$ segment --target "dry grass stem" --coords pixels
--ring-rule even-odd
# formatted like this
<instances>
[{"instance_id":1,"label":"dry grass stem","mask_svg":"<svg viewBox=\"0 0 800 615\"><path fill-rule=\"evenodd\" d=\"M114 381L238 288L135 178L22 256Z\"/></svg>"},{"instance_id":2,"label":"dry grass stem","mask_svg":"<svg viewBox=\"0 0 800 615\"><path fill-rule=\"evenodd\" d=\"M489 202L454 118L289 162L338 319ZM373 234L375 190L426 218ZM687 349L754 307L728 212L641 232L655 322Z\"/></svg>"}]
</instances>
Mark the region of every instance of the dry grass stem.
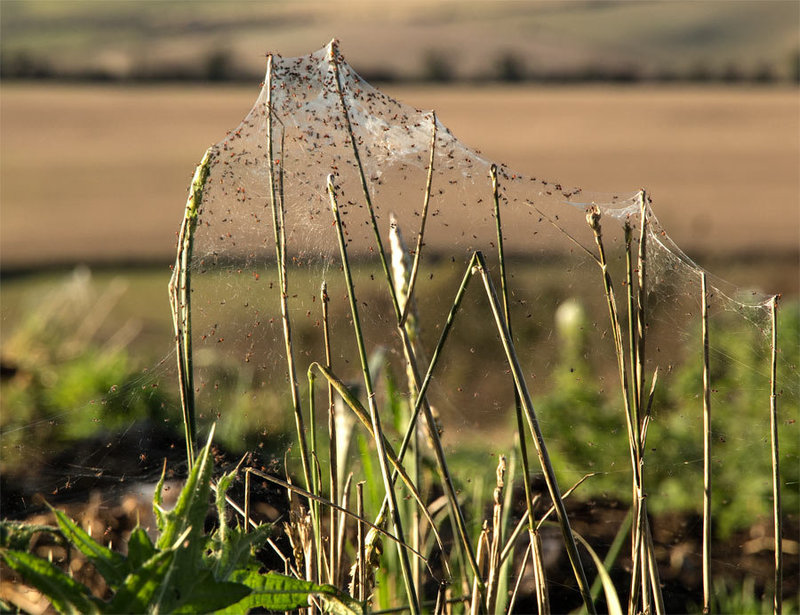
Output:
<instances>
[{"instance_id":1,"label":"dry grass stem","mask_svg":"<svg viewBox=\"0 0 800 615\"><path fill-rule=\"evenodd\" d=\"M490 180L491 178L497 244L504 318L509 332L509 336L513 338L504 249L504 243L502 229L499 192L499 183L497 171L497 166L493 164L490 168ZM523 414L519 392L514 384L513 389L515 414L521 459L525 499L529 522L529 530L533 531L534 516L533 511L533 497L531 491L531 481Z\"/></svg>"},{"instance_id":2,"label":"dry grass stem","mask_svg":"<svg viewBox=\"0 0 800 615\"><path fill-rule=\"evenodd\" d=\"M493 492L493 505L491 539L488 561L487 588L487 595L486 600L488 613L494 613L497 597L500 568L500 553L503 536L503 524L502 526L506 464L505 456L500 455L496 472L496 486Z\"/></svg>"},{"instance_id":3,"label":"dry grass stem","mask_svg":"<svg viewBox=\"0 0 800 615\"><path fill-rule=\"evenodd\" d=\"M479 570L485 569L489 548L489 534L490 532L487 521L484 521L478 538L477 559ZM482 594L480 587L481 578L477 577L473 577L473 584L471 594L470 611L470 615L478 615L481 611L483 606L481 600Z\"/></svg>"},{"instance_id":4,"label":"dry grass stem","mask_svg":"<svg viewBox=\"0 0 800 615\"><path fill-rule=\"evenodd\" d=\"M243 516L244 518L244 530L247 534L249 530L250 519L251 489L251 473L248 467L245 471L245 489L244 512Z\"/></svg>"},{"instance_id":5,"label":"dry grass stem","mask_svg":"<svg viewBox=\"0 0 800 615\"><path fill-rule=\"evenodd\" d=\"M782 580L783 576L782 543L782 516L778 429L777 400L777 338L778 332L777 303L780 296L774 296L771 302L771 353L770 376L770 422L772 469L774 541L774 590L773 609L775 614L779 615L782 611Z\"/></svg>"},{"instance_id":6,"label":"dry grass stem","mask_svg":"<svg viewBox=\"0 0 800 615\"><path fill-rule=\"evenodd\" d=\"M538 611L539 615L548 615L550 612L550 606L546 575L543 559L541 537L538 529L529 533L529 543L534 578L534 582Z\"/></svg>"},{"instance_id":7,"label":"dry grass stem","mask_svg":"<svg viewBox=\"0 0 800 615\"><path fill-rule=\"evenodd\" d=\"M338 510L337 529L337 534L330 539L337 541L336 547L337 559L334 567L338 572L336 587L342 582L343 575L343 554L345 550L345 542L347 527L347 514L343 510L349 510L349 500L353 475L351 471L347 477L342 488L341 494L340 506Z\"/></svg>"},{"instance_id":8,"label":"dry grass stem","mask_svg":"<svg viewBox=\"0 0 800 615\"><path fill-rule=\"evenodd\" d=\"M328 397L328 444L329 478L330 500L334 502L339 502L339 493L337 449L336 416L333 391L333 386L329 383L327 389ZM339 557L337 539L337 525L338 513L331 507L329 522L329 536L330 540L329 551L330 568L329 573L329 583L336 585L339 577ZM327 283L323 280L320 290L320 301L322 308L323 338L325 357L325 365L328 369L332 369L332 359L330 335L329 310L328 306L330 299L327 292Z\"/></svg>"},{"instance_id":9,"label":"dry grass stem","mask_svg":"<svg viewBox=\"0 0 800 615\"><path fill-rule=\"evenodd\" d=\"M356 596L359 601L363 603L368 599L366 584L367 575L366 570L367 565L366 563L365 538L363 525L359 524L357 528L357 556L355 566L355 571L352 576L353 580L351 587L351 594ZM364 518L363 482L356 483L357 512L359 517Z\"/></svg>"},{"instance_id":10,"label":"dry grass stem","mask_svg":"<svg viewBox=\"0 0 800 615\"><path fill-rule=\"evenodd\" d=\"M276 119L272 106L273 56L269 55L267 61L266 87L267 95L266 105L268 118L267 125L267 145L270 197L280 292L281 317L284 337L286 358L295 423L300 449L301 460L306 487L310 492L315 490L311 474L310 461L296 374L288 301L288 288L286 254L286 238L284 225L283 180L283 167L279 165L279 176L276 181L273 127ZM281 137L281 161L282 159L283 139Z\"/></svg>"},{"instance_id":11,"label":"dry grass stem","mask_svg":"<svg viewBox=\"0 0 800 615\"><path fill-rule=\"evenodd\" d=\"M634 525L631 544L631 555L633 563L628 609L629 614L636 612L636 604L641 598L641 609L646 613L651 607L653 597L657 603L661 601L661 587L650 582L652 576L648 568L651 555L645 535L649 532L642 470L644 442L642 426L649 422L649 415L655 384L655 377L647 402L646 418L642 418L644 359L646 324L644 319L646 298L644 268L647 215L647 195L642 191L640 197L641 230L639 251L638 276L634 276L631 243L631 228L629 224L625 225L625 237L629 336L628 343L633 384L629 386L628 371L625 364L625 346L611 277L602 236L600 211L595 205L588 209L587 222L593 232L598 252L596 260L601 269L617 363L624 406L632 469L632 498L634 513Z\"/></svg>"},{"instance_id":12,"label":"dry grass stem","mask_svg":"<svg viewBox=\"0 0 800 615\"><path fill-rule=\"evenodd\" d=\"M701 310L702 326L703 372L703 487L703 570L703 613L711 613L711 578L710 574L711 520L711 389L709 355L709 322L708 304L709 300L706 274L704 271L701 275L701 294L702 306Z\"/></svg>"}]
</instances>

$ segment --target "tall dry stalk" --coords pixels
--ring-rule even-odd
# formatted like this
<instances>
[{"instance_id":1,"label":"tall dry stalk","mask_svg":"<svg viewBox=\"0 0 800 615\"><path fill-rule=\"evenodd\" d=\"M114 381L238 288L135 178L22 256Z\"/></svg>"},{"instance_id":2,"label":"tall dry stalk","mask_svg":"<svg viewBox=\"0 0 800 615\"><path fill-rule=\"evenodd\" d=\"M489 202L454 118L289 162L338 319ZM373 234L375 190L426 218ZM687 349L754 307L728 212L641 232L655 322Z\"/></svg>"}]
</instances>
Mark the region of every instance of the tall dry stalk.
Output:
<instances>
[{"instance_id":1,"label":"tall dry stalk","mask_svg":"<svg viewBox=\"0 0 800 615\"><path fill-rule=\"evenodd\" d=\"M642 469L647 430L655 383L655 375L650 393L645 403L644 378L646 323L646 284L647 194L640 191L640 232L638 260L634 267L631 244L632 229L627 221L624 228L626 258L628 322L628 349L631 376L629 380L625 357L625 344L602 234L600 209L595 206L590 207L587 214L587 222L593 233L597 250L595 260L601 269L618 369L628 436L632 473L633 530L631 543L632 571L628 608L630 614L636 613L636 605L641 598L641 611L647 612L654 608L657 614L663 612L663 603L646 510L644 484ZM638 269L638 275L634 277L634 269Z\"/></svg>"},{"instance_id":2,"label":"tall dry stalk","mask_svg":"<svg viewBox=\"0 0 800 615\"><path fill-rule=\"evenodd\" d=\"M771 302L771 356L770 379L770 423L772 468L773 506L774 540L774 587L773 610L776 615L780 615L782 611L782 581L783 571L782 548L782 518L781 489L777 405L777 337L778 331L777 308L778 296L774 296Z\"/></svg>"},{"instance_id":3,"label":"tall dry stalk","mask_svg":"<svg viewBox=\"0 0 800 615\"><path fill-rule=\"evenodd\" d=\"M485 567L489 549L489 531L488 522L484 521L478 538L477 555L477 562L481 572ZM482 610L483 605L481 600L482 594L479 587L482 578L476 575L473 579L473 584L471 593L469 615L478 615Z\"/></svg>"},{"instance_id":4,"label":"tall dry stalk","mask_svg":"<svg viewBox=\"0 0 800 615\"><path fill-rule=\"evenodd\" d=\"M624 341L622 335L616 300L602 236L601 214L598 208L593 206L587 214L587 221L593 233L598 252L595 258L601 269L604 290L606 298L622 394L629 446L629 452L631 457L634 519L634 530L631 551L631 556L634 563L628 613L633 613L638 591L637 584L641 564L639 560L641 540L641 518L639 506L640 465L641 445L639 434L638 423L635 419L632 405L625 359ZM630 263L630 228L627 224L625 229L626 251L626 262ZM632 275L628 274L628 281L632 280ZM629 285L629 296L632 291ZM628 271L632 265L628 264Z\"/></svg>"},{"instance_id":5,"label":"tall dry stalk","mask_svg":"<svg viewBox=\"0 0 800 615\"><path fill-rule=\"evenodd\" d=\"M169 285L169 296L175 335L179 385L188 467L190 471L194 463L196 448L196 428L193 365L191 317L191 271L190 266L194 241L194 233L214 150L209 147L196 168L192 181L179 234L176 259Z\"/></svg>"},{"instance_id":6,"label":"tall dry stalk","mask_svg":"<svg viewBox=\"0 0 800 615\"><path fill-rule=\"evenodd\" d=\"M336 504L339 500L336 418L336 413L334 401L333 385L329 383L327 388L328 398L328 432L329 454L329 478L330 500ZM339 578L339 556L337 536L337 522L339 515L331 506L329 524L329 583L337 585ZM325 354L325 365L328 369L332 369L332 356L330 338L329 310L328 306L330 299L327 292L327 283L323 280L320 291L320 301L322 308L323 338Z\"/></svg>"},{"instance_id":7,"label":"tall dry stalk","mask_svg":"<svg viewBox=\"0 0 800 615\"><path fill-rule=\"evenodd\" d=\"M487 589L486 603L487 613L494 614L497 599L500 569L500 562L501 546L503 538L503 512L506 466L506 456L500 455L496 472L496 485L493 491L493 504L491 534L491 541L488 558Z\"/></svg>"},{"instance_id":8,"label":"tall dry stalk","mask_svg":"<svg viewBox=\"0 0 800 615\"><path fill-rule=\"evenodd\" d=\"M364 603L367 599L367 561L365 546L365 541L364 528L362 524L358 524L357 531L357 554L355 566L356 573L353 576L353 581L356 591L351 587L351 593L355 595L360 602ZM363 481L356 484L357 498L357 513L359 517L364 517Z\"/></svg>"},{"instance_id":9,"label":"tall dry stalk","mask_svg":"<svg viewBox=\"0 0 800 615\"><path fill-rule=\"evenodd\" d=\"M702 271L701 278L703 370L703 431L704 435L703 498L703 613L710 613L711 607L710 548L711 544L711 402L711 390L709 358L709 327L707 275Z\"/></svg>"},{"instance_id":10,"label":"tall dry stalk","mask_svg":"<svg viewBox=\"0 0 800 615\"><path fill-rule=\"evenodd\" d=\"M541 536L540 532L537 530L530 533L530 548L533 572L534 574L534 582L537 605L539 615L547 615L551 612L548 591L546 573L543 560Z\"/></svg>"},{"instance_id":11,"label":"tall dry stalk","mask_svg":"<svg viewBox=\"0 0 800 615\"><path fill-rule=\"evenodd\" d=\"M306 489L316 493L306 438L306 431L301 406L295 365L291 323L289 316L286 247L286 239L284 223L283 167L279 166L279 178L275 177L275 166L273 126L276 119L272 105L273 56L270 54L267 59L266 89L267 93L266 107L267 113L267 150L269 177L270 203L272 212L274 237L280 292L281 319L283 328L286 358L295 423L300 449L301 460ZM315 517L315 523L320 522Z\"/></svg>"}]
</instances>

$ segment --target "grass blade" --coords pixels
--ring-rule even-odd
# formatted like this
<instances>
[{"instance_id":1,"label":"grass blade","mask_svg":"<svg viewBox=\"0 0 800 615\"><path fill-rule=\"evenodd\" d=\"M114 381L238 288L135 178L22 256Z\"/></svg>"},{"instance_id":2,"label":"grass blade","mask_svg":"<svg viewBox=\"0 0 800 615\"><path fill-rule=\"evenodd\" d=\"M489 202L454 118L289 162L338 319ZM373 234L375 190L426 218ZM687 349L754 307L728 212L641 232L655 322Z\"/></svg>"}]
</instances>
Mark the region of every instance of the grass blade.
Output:
<instances>
[{"instance_id":1,"label":"grass blade","mask_svg":"<svg viewBox=\"0 0 800 615\"><path fill-rule=\"evenodd\" d=\"M584 547L590 555L597 569L599 578L600 578L605 596L609 615L623 615L622 608L616 590L609 574L602 561L597 554L580 534L575 533L575 537Z\"/></svg>"}]
</instances>

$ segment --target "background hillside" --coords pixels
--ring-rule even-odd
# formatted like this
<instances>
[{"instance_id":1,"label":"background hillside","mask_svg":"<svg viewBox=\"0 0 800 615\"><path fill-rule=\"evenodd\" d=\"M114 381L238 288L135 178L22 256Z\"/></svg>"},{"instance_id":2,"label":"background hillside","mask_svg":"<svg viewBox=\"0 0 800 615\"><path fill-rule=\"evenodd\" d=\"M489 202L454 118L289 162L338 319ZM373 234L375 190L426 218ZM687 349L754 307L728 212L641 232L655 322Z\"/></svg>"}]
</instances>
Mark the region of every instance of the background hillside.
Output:
<instances>
[{"instance_id":1,"label":"background hillside","mask_svg":"<svg viewBox=\"0 0 800 615\"><path fill-rule=\"evenodd\" d=\"M5 76L53 76L104 79L241 79L261 75L266 51L296 56L321 46L334 37L339 38L349 59L368 78L412 80L491 79L624 80L798 80L800 4L791 0L687 1L456 2L447 0L384 2L345 0L326 2L172 2L65 0L50 1L4 0L1 7L2 68Z\"/></svg>"}]
</instances>

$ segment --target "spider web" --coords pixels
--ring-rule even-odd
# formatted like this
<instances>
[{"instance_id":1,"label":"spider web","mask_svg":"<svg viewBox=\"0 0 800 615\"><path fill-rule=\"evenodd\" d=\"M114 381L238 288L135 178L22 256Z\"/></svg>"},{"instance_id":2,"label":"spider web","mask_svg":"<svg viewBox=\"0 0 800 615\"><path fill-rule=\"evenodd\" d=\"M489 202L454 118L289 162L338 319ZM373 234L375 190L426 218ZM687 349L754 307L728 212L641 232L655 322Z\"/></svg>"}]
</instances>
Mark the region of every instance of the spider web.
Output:
<instances>
[{"instance_id":1,"label":"spider web","mask_svg":"<svg viewBox=\"0 0 800 615\"><path fill-rule=\"evenodd\" d=\"M196 408L201 435L215 422L223 445L242 452L264 444L278 456L288 450L289 471L300 472L292 421L273 219L271 181L283 210L287 261L288 313L293 332L297 382L304 405L309 396L305 375L311 362L325 362L320 286L325 282L330 303L331 368L343 381L357 385L361 376L327 183L332 174L354 274L358 309L370 355L376 364L383 412L390 413L386 390L393 381L405 395L403 353L388 285L380 260L381 248L389 255L392 233L399 229L405 239L405 260L420 258L413 302L421 357L431 357L472 254L482 251L498 290L500 265L491 176L493 163L461 142L430 111L420 110L388 97L361 79L332 44L310 55L285 59L273 55L261 93L243 122L214 146L194 236L191 264L191 313ZM702 495L701 277L705 272L676 246L657 220L649 195L639 190L600 194L496 165L513 340L564 489L587 473L597 474L584 485L586 496L625 500L630 494L624 418L611 330L594 235L585 218L590 207L601 213L602 235L623 327L626 321L625 226L632 228L634 256L644 240L647 308L646 383L658 367L645 469L650 511L699 507ZM755 518L768 513L771 494L769 435L771 296L734 287L708 273L715 473L747 466L747 475L714 491L721 506L745 510ZM446 452L455 458L472 457L459 481L464 489L492 486L494 453L508 453L513 445L513 384L482 284L473 281L427 395L439 414ZM781 405L791 417L781 425L786 496L797 498L797 350L791 346L780 355ZM174 383L171 355L129 388L108 395L134 401L153 383ZM325 432L327 402L318 386L318 422L311 429ZM75 460L81 475L108 462ZM423 214L427 181L431 180L427 215ZM368 205L361 182L362 168L372 209ZM381 241L379 246L371 223L373 211ZM173 406L171 424L177 424L180 410ZM745 416L738 414L744 406L759 408ZM21 445L17 454L38 454ZM419 256L416 247L425 220ZM399 442L399 429L389 439Z\"/></svg>"}]
</instances>

